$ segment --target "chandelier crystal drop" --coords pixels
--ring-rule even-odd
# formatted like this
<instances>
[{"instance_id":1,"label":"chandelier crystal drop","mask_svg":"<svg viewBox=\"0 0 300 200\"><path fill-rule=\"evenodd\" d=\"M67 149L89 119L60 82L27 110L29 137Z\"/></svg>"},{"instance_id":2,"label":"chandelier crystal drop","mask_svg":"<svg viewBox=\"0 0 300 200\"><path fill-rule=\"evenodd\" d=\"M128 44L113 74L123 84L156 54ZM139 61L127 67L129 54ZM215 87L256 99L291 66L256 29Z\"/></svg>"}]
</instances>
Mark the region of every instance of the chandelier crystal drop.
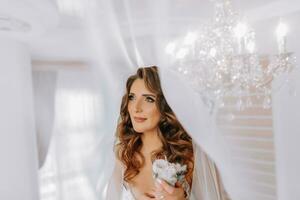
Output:
<instances>
[{"instance_id":1,"label":"chandelier crystal drop","mask_svg":"<svg viewBox=\"0 0 300 200\"><path fill-rule=\"evenodd\" d=\"M279 76L291 72L295 67L295 58L291 52L287 52L286 45L287 26L282 22L280 22L276 31L278 46L278 55L262 56L257 53L256 36L254 31L246 22L239 20L239 16L234 12L231 0L212 0L214 7L214 17L212 23L203 24L199 29L190 32L184 37L171 42L166 47L166 53L170 55L170 59L173 61L172 68L183 75L196 91L200 93L211 105L224 106L224 96L235 96L240 97L236 105L238 109L244 109L253 105L251 96L263 96L263 108L270 108L272 102L270 96L273 90L271 84L274 79ZM247 97L246 99L241 97Z\"/></svg>"}]
</instances>

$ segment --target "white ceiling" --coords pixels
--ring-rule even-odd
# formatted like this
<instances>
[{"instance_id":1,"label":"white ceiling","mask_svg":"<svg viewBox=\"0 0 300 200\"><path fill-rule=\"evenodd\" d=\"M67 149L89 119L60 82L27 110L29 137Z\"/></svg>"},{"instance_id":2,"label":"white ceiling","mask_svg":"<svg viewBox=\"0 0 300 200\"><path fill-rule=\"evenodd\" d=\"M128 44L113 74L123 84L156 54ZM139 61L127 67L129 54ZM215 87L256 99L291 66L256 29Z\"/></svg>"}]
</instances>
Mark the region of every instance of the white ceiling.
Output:
<instances>
[{"instance_id":1,"label":"white ceiling","mask_svg":"<svg viewBox=\"0 0 300 200\"><path fill-rule=\"evenodd\" d=\"M0 14L5 14L14 15L19 18L24 19L30 22L34 28L34 32L33 36L24 36L25 40L30 44L33 59L44 60L83 60L88 59L91 55L91 49L88 44L83 20L76 16L69 16L61 12L56 4L56 0L24 0L20 1L16 0L0 0ZM297 13L300 9L300 0L283 0L279 1L271 0L237 0L233 3L242 15L246 15L248 20L253 21L259 21L287 15L291 13ZM212 15L212 4L207 0L173 0L168 14L173 18L179 20L179 23L186 23L178 19L185 19L190 20L198 18L207 19ZM134 6L134 10L140 12L135 12L135 16L139 21L143 21L144 17L148 14L144 12L146 6L153 6L153 1L130 0L130 4ZM120 4L116 9L115 7L116 12L122 13L125 4ZM19 2L23 2L21 7ZM121 2L117 0L115 2Z\"/></svg>"}]
</instances>

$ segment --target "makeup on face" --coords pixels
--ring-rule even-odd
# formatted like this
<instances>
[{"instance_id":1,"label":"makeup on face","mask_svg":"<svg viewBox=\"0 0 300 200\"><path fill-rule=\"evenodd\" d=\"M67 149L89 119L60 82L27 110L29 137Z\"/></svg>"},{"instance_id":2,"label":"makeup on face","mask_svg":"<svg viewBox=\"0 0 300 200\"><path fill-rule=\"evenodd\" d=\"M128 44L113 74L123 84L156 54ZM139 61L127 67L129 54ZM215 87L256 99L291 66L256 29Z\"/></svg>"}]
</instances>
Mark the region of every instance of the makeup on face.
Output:
<instances>
[{"instance_id":1,"label":"makeup on face","mask_svg":"<svg viewBox=\"0 0 300 200\"><path fill-rule=\"evenodd\" d=\"M136 79L133 83L131 87L130 92L128 95L128 110L133 126L134 130L138 132L143 132L148 131L157 127L160 117L160 113L157 107L156 102L156 95L151 92L145 85L144 80L140 79Z\"/></svg>"}]
</instances>

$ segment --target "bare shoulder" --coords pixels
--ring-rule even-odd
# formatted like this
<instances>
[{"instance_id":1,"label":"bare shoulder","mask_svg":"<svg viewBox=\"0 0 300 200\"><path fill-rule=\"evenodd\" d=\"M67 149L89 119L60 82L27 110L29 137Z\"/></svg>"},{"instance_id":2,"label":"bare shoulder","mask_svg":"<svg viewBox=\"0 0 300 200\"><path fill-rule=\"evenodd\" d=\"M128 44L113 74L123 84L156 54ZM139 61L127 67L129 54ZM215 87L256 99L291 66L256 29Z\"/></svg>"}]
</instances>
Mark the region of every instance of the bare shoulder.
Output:
<instances>
[{"instance_id":1,"label":"bare shoulder","mask_svg":"<svg viewBox=\"0 0 300 200\"><path fill-rule=\"evenodd\" d=\"M118 168L122 168L123 167L123 163L122 162L117 155L116 157L115 155L115 164Z\"/></svg>"}]
</instances>

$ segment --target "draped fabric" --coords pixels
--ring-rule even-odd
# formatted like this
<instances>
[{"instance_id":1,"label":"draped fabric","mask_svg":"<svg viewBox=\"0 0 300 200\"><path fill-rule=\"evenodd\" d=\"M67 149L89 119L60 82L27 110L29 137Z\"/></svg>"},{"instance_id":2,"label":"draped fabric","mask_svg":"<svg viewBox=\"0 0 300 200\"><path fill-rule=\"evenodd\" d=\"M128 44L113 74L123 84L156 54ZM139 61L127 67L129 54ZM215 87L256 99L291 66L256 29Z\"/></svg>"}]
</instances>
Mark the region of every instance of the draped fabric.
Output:
<instances>
[{"instance_id":1,"label":"draped fabric","mask_svg":"<svg viewBox=\"0 0 300 200\"><path fill-rule=\"evenodd\" d=\"M223 187L223 184L221 179L217 168L215 164L209 157L198 145L193 144L195 160L194 164L193 180L192 187L190 195L190 200L228 200L227 194ZM134 197L131 193L131 190L128 188L125 189L124 185L128 185L123 181L123 176L124 170L121 163L118 160L115 164L113 172L109 182L105 197L106 200L112 200L116 199L125 200L134 199Z\"/></svg>"},{"instance_id":2,"label":"draped fabric","mask_svg":"<svg viewBox=\"0 0 300 200\"><path fill-rule=\"evenodd\" d=\"M101 168L106 163L100 163L106 156L110 156L110 152L101 150L103 147L112 148L107 145L109 138L105 138L106 134L106 127L104 121L106 112L101 97L102 85L94 77L92 67L84 70L61 70L57 72L56 81L52 82L45 82L37 77L51 77L53 72L42 71L38 73L34 73L35 79L34 84L39 85L40 88L44 88L44 92L48 91L52 88L55 88L55 95L48 93L47 96L53 95L54 102L49 101L39 106L46 110L54 103L54 122L51 121L54 125L51 132L51 141L46 160L40 171L40 179L41 199L57 199L61 200L72 199L89 199L91 200L102 199L102 194L98 194L96 188L98 182L105 178L106 173L102 173ZM48 137L48 129L49 125L45 126L39 126L39 129L41 137ZM47 116L52 113L43 112ZM36 90L37 94L40 91Z\"/></svg>"},{"instance_id":3,"label":"draped fabric","mask_svg":"<svg viewBox=\"0 0 300 200\"><path fill-rule=\"evenodd\" d=\"M39 166L41 167L45 160L46 156L48 152L51 135L53 129L54 117L54 95L56 88L56 72L52 72L44 73L40 71L34 71L33 74L33 79L35 106L36 127L38 144L39 162Z\"/></svg>"},{"instance_id":4,"label":"draped fabric","mask_svg":"<svg viewBox=\"0 0 300 200\"><path fill-rule=\"evenodd\" d=\"M195 174L193 193L202 196L205 200L224 199L224 189L232 200L272 199L261 194L254 186L260 175L252 172L250 166L244 166L235 160L230 148L237 144L227 137L215 125L216 111L208 107L202 97L190 87L188 83L170 69L172 64L167 55L165 49L168 44L176 38L184 37L193 30L207 18L207 8L202 8L202 1L192 0L187 1L155 0L150 1L130 0L119 1L115 0L90 0L85 3L87 12L86 25L86 35L90 40L91 47L94 51L93 59L87 63L87 68L74 71L62 71L58 73L55 98L55 118L51 144L47 160L43 170L49 173L58 183L53 190L58 200L79 199L105 199L107 195L118 195L122 184L122 173L115 165L115 159L113 151L117 121L121 102L121 98L125 91L125 82L128 76L134 73L138 67L154 65L158 66L164 94L169 104L184 127L194 140L197 156L196 165L198 170ZM45 188L43 194L45 200L50 188ZM114 196L110 198L115 200L119 197ZM51 165L56 167L51 170ZM239 152L241 156L244 152Z\"/></svg>"}]
</instances>

